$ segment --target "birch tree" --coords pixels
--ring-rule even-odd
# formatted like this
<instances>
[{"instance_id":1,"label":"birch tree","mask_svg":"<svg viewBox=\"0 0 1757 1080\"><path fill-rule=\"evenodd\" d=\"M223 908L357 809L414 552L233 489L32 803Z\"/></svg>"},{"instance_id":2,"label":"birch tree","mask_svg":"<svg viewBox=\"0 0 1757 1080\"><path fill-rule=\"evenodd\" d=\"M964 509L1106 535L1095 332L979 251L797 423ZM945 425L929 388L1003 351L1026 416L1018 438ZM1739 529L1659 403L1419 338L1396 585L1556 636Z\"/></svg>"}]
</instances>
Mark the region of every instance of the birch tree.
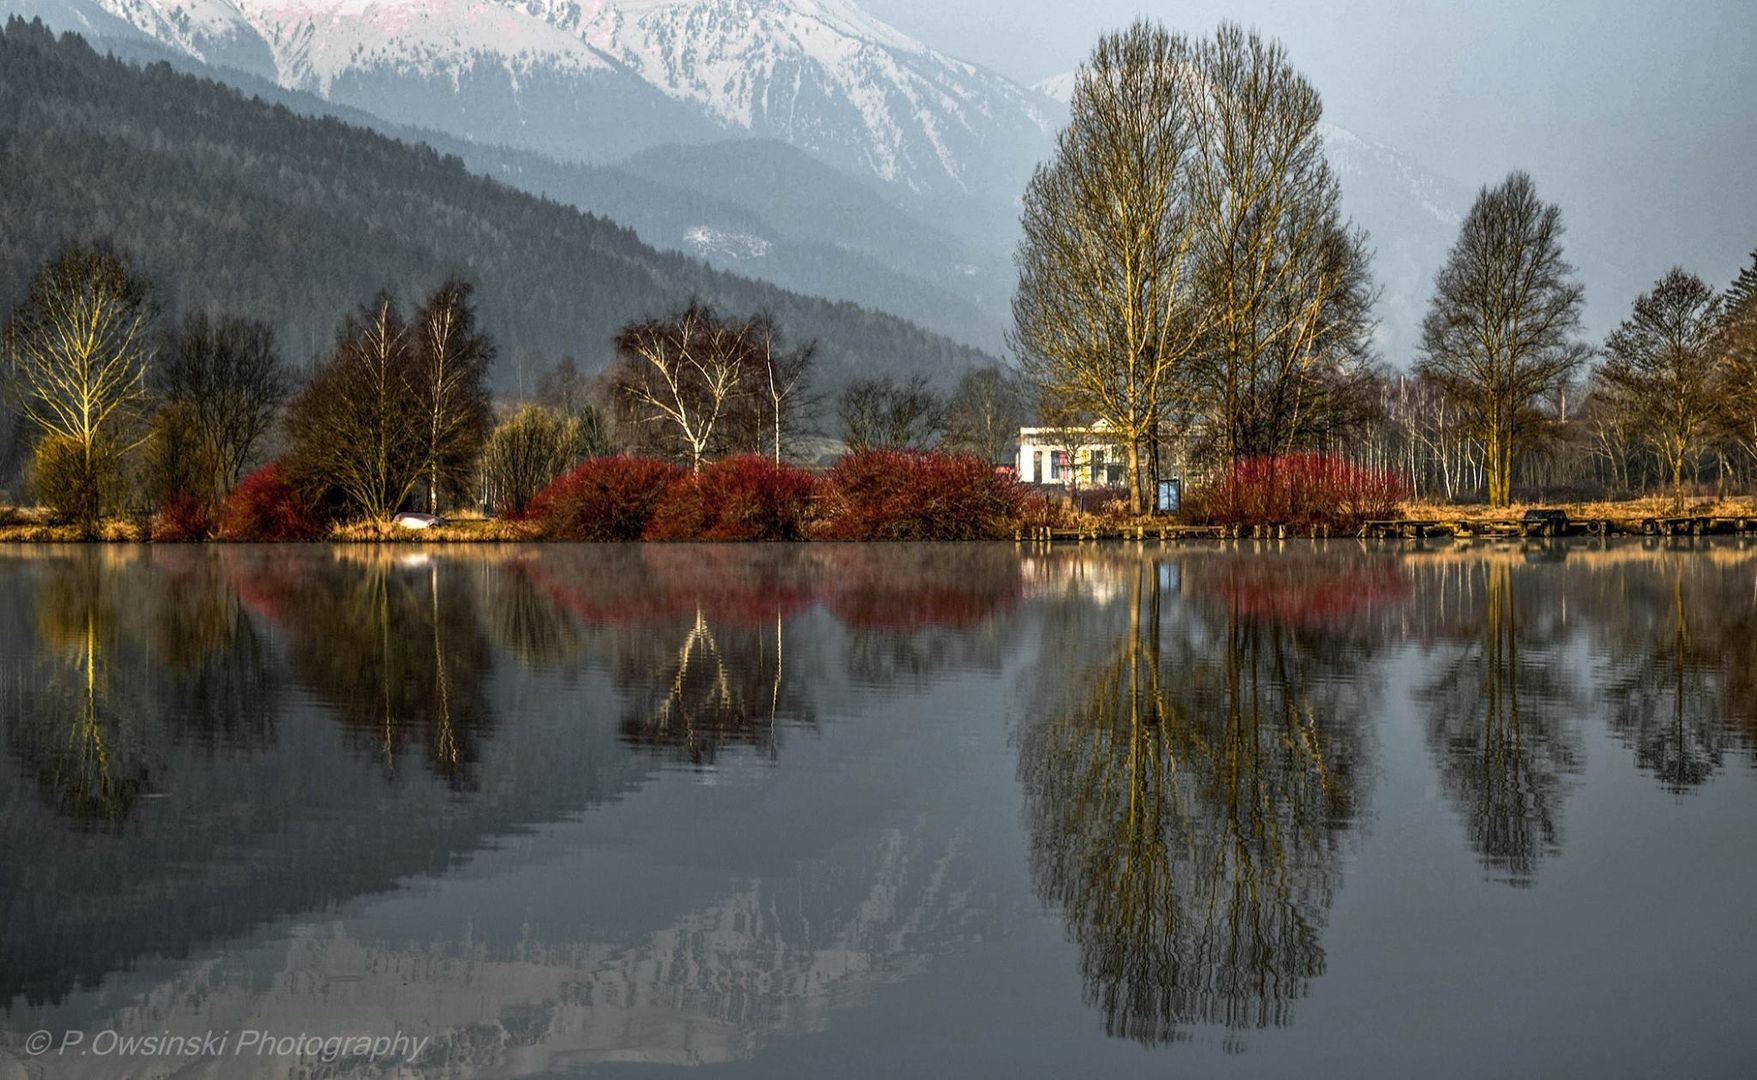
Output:
<instances>
[{"instance_id":1,"label":"birch tree","mask_svg":"<svg viewBox=\"0 0 1757 1080\"><path fill-rule=\"evenodd\" d=\"M115 461L143 437L136 422L146 398L146 372L155 352L150 330L154 314L145 283L121 257L104 244L73 243L36 273L26 299L5 328L4 356L13 391L22 412L44 437L44 446L56 459L67 490L56 495L88 536L96 531Z\"/></svg>"},{"instance_id":2,"label":"birch tree","mask_svg":"<svg viewBox=\"0 0 1757 1080\"><path fill-rule=\"evenodd\" d=\"M455 498L467 492L492 421L487 380L496 350L491 340L477 329L471 283L452 278L430 294L414 317L414 335L416 400L422 413L428 512L437 513L442 494Z\"/></svg>"},{"instance_id":3,"label":"birch tree","mask_svg":"<svg viewBox=\"0 0 1757 1080\"><path fill-rule=\"evenodd\" d=\"M1506 506L1510 500L1514 457L1537 429L1536 401L1564 385L1588 353L1576 340L1584 294L1562 252L1563 227L1559 207L1542 202L1529 175L1517 171L1496 187L1482 189L1462 225L1460 234L1436 280L1436 290L1424 320L1419 372L1434 380L1457 405L1484 452L1487 495L1490 506Z\"/></svg>"},{"instance_id":4,"label":"birch tree","mask_svg":"<svg viewBox=\"0 0 1757 1080\"><path fill-rule=\"evenodd\" d=\"M1156 435L1165 410L1176 395L1203 328L1192 299L1191 272L1195 239L1185 169L1196 148L1191 114L1192 48L1187 40L1145 19L1120 32L1104 36L1077 75L1068 126L1059 134L1054 159L1038 168L1025 194L1011 342L1027 375L1063 409L1105 420L1125 449L1132 513L1143 507L1143 443Z\"/></svg>"},{"instance_id":5,"label":"birch tree","mask_svg":"<svg viewBox=\"0 0 1757 1080\"><path fill-rule=\"evenodd\" d=\"M746 326L723 319L710 307L693 299L684 309L668 317L638 321L625 327L615 340L619 360L612 379L615 395L631 422L664 447L673 448L698 472L702 463L729 434L737 411L746 404L748 374L756 364Z\"/></svg>"},{"instance_id":6,"label":"birch tree","mask_svg":"<svg viewBox=\"0 0 1757 1080\"><path fill-rule=\"evenodd\" d=\"M780 329L772 316L763 313L750 320L749 330L756 366L757 395L762 403L764 437L773 460L780 463L807 426L819 399L812 394L810 384L817 353L816 341L791 349L782 347Z\"/></svg>"}]
</instances>

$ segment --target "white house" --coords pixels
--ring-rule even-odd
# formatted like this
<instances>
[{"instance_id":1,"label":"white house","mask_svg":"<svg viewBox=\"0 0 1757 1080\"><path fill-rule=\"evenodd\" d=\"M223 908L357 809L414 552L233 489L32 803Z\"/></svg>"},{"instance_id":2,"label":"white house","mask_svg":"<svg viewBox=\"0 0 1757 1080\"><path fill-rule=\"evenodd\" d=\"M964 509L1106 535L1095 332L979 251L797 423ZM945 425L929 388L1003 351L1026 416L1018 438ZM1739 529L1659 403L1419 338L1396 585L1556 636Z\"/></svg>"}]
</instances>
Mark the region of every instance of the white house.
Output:
<instances>
[{"instance_id":1,"label":"white house","mask_svg":"<svg viewBox=\"0 0 1757 1080\"><path fill-rule=\"evenodd\" d=\"M1020 429L1017 465L1019 481L1041 485L1086 487L1120 486L1126 483L1127 458L1126 448L1117 442L1104 421L1098 421L1088 428L1026 427Z\"/></svg>"}]
</instances>

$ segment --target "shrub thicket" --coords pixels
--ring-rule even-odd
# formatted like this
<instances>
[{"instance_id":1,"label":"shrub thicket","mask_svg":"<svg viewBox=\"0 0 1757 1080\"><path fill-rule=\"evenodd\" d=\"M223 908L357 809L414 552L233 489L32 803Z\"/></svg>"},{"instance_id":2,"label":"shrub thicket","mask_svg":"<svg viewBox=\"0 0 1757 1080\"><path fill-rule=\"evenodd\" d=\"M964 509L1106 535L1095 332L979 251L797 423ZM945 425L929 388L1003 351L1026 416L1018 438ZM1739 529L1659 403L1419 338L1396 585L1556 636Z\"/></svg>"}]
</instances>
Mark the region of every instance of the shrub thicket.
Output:
<instances>
[{"instance_id":1,"label":"shrub thicket","mask_svg":"<svg viewBox=\"0 0 1757 1080\"><path fill-rule=\"evenodd\" d=\"M673 464L653 458L621 455L589 459L548 484L531 502L526 515L547 539L579 541L630 541L640 539L672 486L684 477L684 471Z\"/></svg>"},{"instance_id":2,"label":"shrub thicket","mask_svg":"<svg viewBox=\"0 0 1757 1080\"><path fill-rule=\"evenodd\" d=\"M804 539L817 487L817 479L808 471L753 455L743 455L715 462L675 482L643 534L650 540L787 541Z\"/></svg>"},{"instance_id":3,"label":"shrub thicket","mask_svg":"<svg viewBox=\"0 0 1757 1080\"><path fill-rule=\"evenodd\" d=\"M829 474L824 501L828 512L824 535L838 540L968 540L1010 537L1026 504L1025 493L1015 479L998 474L992 465L972 455L898 450L867 450L845 456Z\"/></svg>"},{"instance_id":4,"label":"shrub thicket","mask_svg":"<svg viewBox=\"0 0 1757 1080\"><path fill-rule=\"evenodd\" d=\"M1400 503L1408 497L1408 483L1402 472L1362 466L1335 454L1305 452L1237 460L1206 493L1208 512L1214 521L1231 524L1281 524L1342 530L1358 528L1364 520L1393 517Z\"/></svg>"},{"instance_id":5,"label":"shrub thicket","mask_svg":"<svg viewBox=\"0 0 1757 1080\"><path fill-rule=\"evenodd\" d=\"M247 475L225 499L219 515L218 534L222 539L240 541L291 541L315 539L323 533L324 522L314 511L310 500L291 482L280 462L272 462Z\"/></svg>"}]
</instances>

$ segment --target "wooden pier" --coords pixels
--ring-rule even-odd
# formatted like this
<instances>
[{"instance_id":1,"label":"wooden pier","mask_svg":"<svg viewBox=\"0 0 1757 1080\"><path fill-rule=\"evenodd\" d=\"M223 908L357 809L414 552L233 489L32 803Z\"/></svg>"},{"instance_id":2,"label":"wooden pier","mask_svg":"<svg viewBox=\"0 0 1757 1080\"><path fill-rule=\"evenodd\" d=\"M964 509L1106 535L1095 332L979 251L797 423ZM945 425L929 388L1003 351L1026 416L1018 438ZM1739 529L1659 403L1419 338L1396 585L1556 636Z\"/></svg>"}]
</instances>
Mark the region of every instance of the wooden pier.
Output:
<instances>
[{"instance_id":1,"label":"wooden pier","mask_svg":"<svg viewBox=\"0 0 1757 1080\"><path fill-rule=\"evenodd\" d=\"M1356 532L1338 533L1323 528L1282 524L1252 525L1193 525L1170 523L1021 528L1015 532L1015 542L1052 544L1108 541L1265 540L1356 538L1363 540L1421 540L1446 537L1461 539L1514 539L1629 536L1668 537L1723 535L1748 535L1757 532L1757 517L1696 515L1632 518L1571 518L1546 514L1529 517L1498 519L1435 518L1370 520Z\"/></svg>"}]
</instances>

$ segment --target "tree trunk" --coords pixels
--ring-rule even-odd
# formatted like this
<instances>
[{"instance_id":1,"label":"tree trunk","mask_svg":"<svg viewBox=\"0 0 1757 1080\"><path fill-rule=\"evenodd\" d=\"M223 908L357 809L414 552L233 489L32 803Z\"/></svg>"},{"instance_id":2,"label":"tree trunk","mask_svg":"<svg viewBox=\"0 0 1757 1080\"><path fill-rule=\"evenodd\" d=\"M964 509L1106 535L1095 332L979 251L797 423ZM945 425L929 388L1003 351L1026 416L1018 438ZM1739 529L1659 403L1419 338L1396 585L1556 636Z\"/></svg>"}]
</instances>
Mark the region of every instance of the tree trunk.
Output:
<instances>
[{"instance_id":1,"label":"tree trunk","mask_svg":"<svg viewBox=\"0 0 1757 1080\"><path fill-rule=\"evenodd\" d=\"M1127 446L1127 464L1130 493L1129 498L1131 515L1138 516L1142 514L1142 483L1140 441L1135 438L1129 438Z\"/></svg>"}]
</instances>

